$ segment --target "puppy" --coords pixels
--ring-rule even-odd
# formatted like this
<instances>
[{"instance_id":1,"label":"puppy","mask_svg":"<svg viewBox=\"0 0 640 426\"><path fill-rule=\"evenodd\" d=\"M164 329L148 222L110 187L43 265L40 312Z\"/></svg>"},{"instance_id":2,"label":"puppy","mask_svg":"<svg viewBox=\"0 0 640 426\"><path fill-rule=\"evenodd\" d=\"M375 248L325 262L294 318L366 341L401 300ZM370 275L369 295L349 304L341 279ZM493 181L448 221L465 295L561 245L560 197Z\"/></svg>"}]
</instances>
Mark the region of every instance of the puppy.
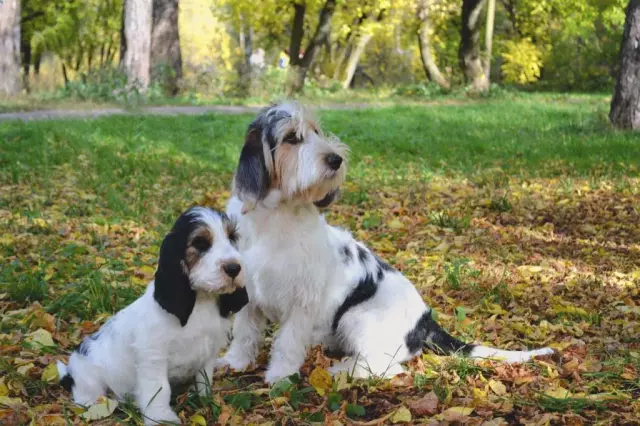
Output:
<instances>
[{"instance_id":1,"label":"puppy","mask_svg":"<svg viewBox=\"0 0 640 426\"><path fill-rule=\"evenodd\" d=\"M510 362L524 362L535 356L553 353L550 349L531 351L507 351L461 342L448 334L433 320L430 309L410 281L345 231L327 224L317 207L328 205L335 200L346 173L344 157L347 148L334 137L325 136L313 118L295 103L285 103L267 108L250 125L234 179L233 195L227 206L228 215L238 218L242 238L239 244L247 272L247 286L250 302L236 315L231 346L219 364L242 370L255 360L267 320L278 322L280 326L274 341L265 380L270 383L297 372L303 363L308 346L319 344L351 356L331 368L333 372L346 370L358 377L379 376L390 377L402 371L401 363L418 355L426 348L445 354L458 354L476 358L498 357Z\"/></svg>"},{"instance_id":2,"label":"puppy","mask_svg":"<svg viewBox=\"0 0 640 426\"><path fill-rule=\"evenodd\" d=\"M75 402L86 406L110 391L120 400L127 394L134 395L147 425L159 422L181 422L170 406L170 384L196 378L195 388L201 393L205 393L212 376L216 356L222 347L226 346L231 325L230 315L236 312L248 302L240 256L235 246L238 237L234 223L225 214L203 207L194 207L182 214L162 242L158 267L153 281L142 296L108 320L99 331L85 338L79 347L70 356L68 366L58 361L59 375L63 386L72 393Z\"/></svg>"}]
</instances>

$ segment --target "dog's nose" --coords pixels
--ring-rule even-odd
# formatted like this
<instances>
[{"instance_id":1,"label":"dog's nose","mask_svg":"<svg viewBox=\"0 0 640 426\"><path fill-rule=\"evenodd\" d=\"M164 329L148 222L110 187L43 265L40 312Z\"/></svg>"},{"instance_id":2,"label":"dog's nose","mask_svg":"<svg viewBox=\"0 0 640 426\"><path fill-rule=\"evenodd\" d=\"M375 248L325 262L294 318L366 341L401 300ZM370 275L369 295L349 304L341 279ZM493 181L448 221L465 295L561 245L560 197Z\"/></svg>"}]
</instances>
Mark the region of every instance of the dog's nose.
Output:
<instances>
[{"instance_id":1,"label":"dog's nose","mask_svg":"<svg viewBox=\"0 0 640 426\"><path fill-rule=\"evenodd\" d=\"M223 265L223 269L226 274L230 277L233 278L237 277L241 270L241 265L237 263L228 263Z\"/></svg>"},{"instance_id":2,"label":"dog's nose","mask_svg":"<svg viewBox=\"0 0 640 426\"><path fill-rule=\"evenodd\" d=\"M334 170L338 170L342 164L343 158L339 155L333 153L326 156L326 162L331 169Z\"/></svg>"}]
</instances>

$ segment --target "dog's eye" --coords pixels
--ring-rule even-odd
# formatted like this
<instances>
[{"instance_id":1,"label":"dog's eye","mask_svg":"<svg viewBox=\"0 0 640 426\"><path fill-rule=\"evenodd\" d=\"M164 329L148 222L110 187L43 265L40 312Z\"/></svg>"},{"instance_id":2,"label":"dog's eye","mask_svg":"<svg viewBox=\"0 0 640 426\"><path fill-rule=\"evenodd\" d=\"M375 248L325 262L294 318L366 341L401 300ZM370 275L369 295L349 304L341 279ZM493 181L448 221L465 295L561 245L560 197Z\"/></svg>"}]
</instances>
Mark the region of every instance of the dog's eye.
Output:
<instances>
[{"instance_id":1,"label":"dog's eye","mask_svg":"<svg viewBox=\"0 0 640 426\"><path fill-rule=\"evenodd\" d=\"M207 238L200 236L194 238L191 244L196 249L201 252L208 250L211 246L211 243Z\"/></svg>"},{"instance_id":2,"label":"dog's eye","mask_svg":"<svg viewBox=\"0 0 640 426\"><path fill-rule=\"evenodd\" d=\"M283 140L284 143L288 143L293 145L298 144L302 142L297 136L295 132L291 132L284 137Z\"/></svg>"},{"instance_id":3,"label":"dog's eye","mask_svg":"<svg viewBox=\"0 0 640 426\"><path fill-rule=\"evenodd\" d=\"M239 238L237 227L233 227L229 232L228 234L228 238L231 243L235 246L236 245Z\"/></svg>"}]
</instances>

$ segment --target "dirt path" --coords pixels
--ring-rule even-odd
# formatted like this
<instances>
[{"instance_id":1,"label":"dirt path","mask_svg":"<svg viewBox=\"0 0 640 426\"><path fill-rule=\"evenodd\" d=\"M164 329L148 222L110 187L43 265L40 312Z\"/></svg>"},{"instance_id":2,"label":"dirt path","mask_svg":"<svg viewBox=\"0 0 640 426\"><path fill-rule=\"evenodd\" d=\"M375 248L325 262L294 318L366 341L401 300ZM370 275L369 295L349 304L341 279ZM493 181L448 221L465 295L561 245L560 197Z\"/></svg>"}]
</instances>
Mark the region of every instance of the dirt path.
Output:
<instances>
[{"instance_id":1,"label":"dirt path","mask_svg":"<svg viewBox=\"0 0 640 426\"><path fill-rule=\"evenodd\" d=\"M129 110L122 108L102 108L82 110L72 110L58 109L40 110L24 112L18 112L0 113L0 121L17 120L27 121L57 119L71 119L84 118L91 119L105 116L120 115L164 115L168 116L179 115L201 115L213 113L233 114L252 113L257 113L262 107L234 106L220 106L163 106L147 107L133 110ZM357 109L375 108L377 105L367 104L338 104L334 105L319 106L318 109L352 110Z\"/></svg>"}]
</instances>

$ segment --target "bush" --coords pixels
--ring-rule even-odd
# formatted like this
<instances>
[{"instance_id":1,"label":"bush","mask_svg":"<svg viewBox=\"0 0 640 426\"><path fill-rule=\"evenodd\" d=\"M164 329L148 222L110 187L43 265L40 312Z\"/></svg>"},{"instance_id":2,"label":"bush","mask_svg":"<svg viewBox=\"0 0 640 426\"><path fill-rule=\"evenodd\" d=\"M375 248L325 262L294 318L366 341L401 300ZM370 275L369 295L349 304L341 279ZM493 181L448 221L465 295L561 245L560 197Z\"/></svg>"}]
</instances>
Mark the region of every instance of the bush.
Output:
<instances>
[{"instance_id":1,"label":"bush","mask_svg":"<svg viewBox=\"0 0 640 426\"><path fill-rule=\"evenodd\" d=\"M517 41L508 40L504 44L505 51L502 55L504 62L501 68L502 70L505 82L524 85L536 82L540 77L540 73L542 65L542 53L536 45L532 42L530 38L523 38Z\"/></svg>"}]
</instances>

